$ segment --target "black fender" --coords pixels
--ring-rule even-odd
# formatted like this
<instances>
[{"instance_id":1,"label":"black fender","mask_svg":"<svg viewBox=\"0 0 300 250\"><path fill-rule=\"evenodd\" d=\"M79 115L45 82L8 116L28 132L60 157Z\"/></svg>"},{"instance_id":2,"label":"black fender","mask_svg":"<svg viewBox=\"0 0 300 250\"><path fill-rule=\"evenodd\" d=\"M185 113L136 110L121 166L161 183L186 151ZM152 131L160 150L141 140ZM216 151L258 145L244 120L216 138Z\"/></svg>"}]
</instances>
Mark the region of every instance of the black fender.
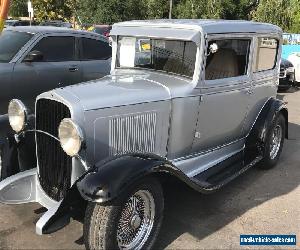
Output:
<instances>
[{"instance_id":1,"label":"black fender","mask_svg":"<svg viewBox=\"0 0 300 250\"><path fill-rule=\"evenodd\" d=\"M96 165L79 179L76 184L79 192L84 200L102 203L113 200L119 196L138 180L147 176L152 176L154 175L158 177L166 176L173 176L179 179L195 189L199 189L199 186L195 183L181 171L166 159L156 155L148 154L128 154L126 155L118 156L104 162L100 162Z\"/></svg>"},{"instance_id":2,"label":"black fender","mask_svg":"<svg viewBox=\"0 0 300 250\"><path fill-rule=\"evenodd\" d=\"M1 115L0 118L0 141L1 165L1 175L0 179L2 179L10 176L18 172L19 167L18 165L17 146L16 142L14 138L14 133L10 126L9 122L8 115Z\"/></svg>"},{"instance_id":3,"label":"black fender","mask_svg":"<svg viewBox=\"0 0 300 250\"><path fill-rule=\"evenodd\" d=\"M28 116L28 122L24 133L18 136L18 142L15 137L15 133L10 126L9 122L8 115L2 115L0 118L0 146L2 163L1 172L1 177L2 179L13 175L21 171L29 170L31 168L35 167L36 163L35 150L35 138L34 133L25 132L27 130L29 130L34 127L34 122L35 120L33 115Z\"/></svg>"},{"instance_id":4,"label":"black fender","mask_svg":"<svg viewBox=\"0 0 300 250\"><path fill-rule=\"evenodd\" d=\"M283 114L285 118L286 126L285 136L288 140L288 110L286 106L286 103L281 100L274 98L270 98L266 103L262 109L255 122L246 140L245 155L246 161L250 161L258 155L262 153L264 144L268 133L268 129L279 114Z\"/></svg>"}]
</instances>

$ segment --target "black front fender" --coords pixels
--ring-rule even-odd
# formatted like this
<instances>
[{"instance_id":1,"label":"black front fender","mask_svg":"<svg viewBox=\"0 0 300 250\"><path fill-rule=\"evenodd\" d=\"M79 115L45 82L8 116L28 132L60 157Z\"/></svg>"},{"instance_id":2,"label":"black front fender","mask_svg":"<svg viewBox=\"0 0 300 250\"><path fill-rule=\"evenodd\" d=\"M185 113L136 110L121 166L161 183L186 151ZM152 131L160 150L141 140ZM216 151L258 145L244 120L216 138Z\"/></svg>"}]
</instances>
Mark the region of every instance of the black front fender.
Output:
<instances>
[{"instance_id":1,"label":"black front fender","mask_svg":"<svg viewBox=\"0 0 300 250\"><path fill-rule=\"evenodd\" d=\"M101 203L113 200L129 187L137 180L153 174L165 174L173 176L179 179L192 187L197 188L195 184L182 172L174 166L166 159L155 155L147 154L132 154L116 157L105 162L100 162L77 181L77 188L81 195L85 200L97 202Z\"/></svg>"},{"instance_id":2,"label":"black front fender","mask_svg":"<svg viewBox=\"0 0 300 250\"><path fill-rule=\"evenodd\" d=\"M19 172L27 170L35 167L36 160L35 159L35 142L34 133L25 133L19 136L19 140L17 143L15 137L15 133L10 126L9 122L8 115L2 115L0 118L0 150L2 163L1 170L1 178L3 179ZM34 116L29 116L28 123L26 129L31 130L29 129L34 127Z\"/></svg>"}]
</instances>

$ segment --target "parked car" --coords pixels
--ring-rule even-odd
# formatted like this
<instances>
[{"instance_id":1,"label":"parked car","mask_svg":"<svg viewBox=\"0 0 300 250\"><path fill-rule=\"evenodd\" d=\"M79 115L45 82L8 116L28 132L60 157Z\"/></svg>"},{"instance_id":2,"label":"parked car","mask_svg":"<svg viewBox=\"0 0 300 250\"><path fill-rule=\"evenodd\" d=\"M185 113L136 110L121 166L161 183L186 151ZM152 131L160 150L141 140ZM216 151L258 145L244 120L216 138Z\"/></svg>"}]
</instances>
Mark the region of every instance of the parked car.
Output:
<instances>
[{"instance_id":1,"label":"parked car","mask_svg":"<svg viewBox=\"0 0 300 250\"><path fill-rule=\"evenodd\" d=\"M295 84L299 86L300 84L300 53L298 52L294 52L296 53L292 53L288 58L289 61L293 64L295 72L295 80L294 78Z\"/></svg>"},{"instance_id":2,"label":"parked car","mask_svg":"<svg viewBox=\"0 0 300 250\"><path fill-rule=\"evenodd\" d=\"M51 26L56 27L69 28L73 28L73 25L71 23L65 22L58 20L54 21L47 21L40 23L40 26Z\"/></svg>"},{"instance_id":3,"label":"parked car","mask_svg":"<svg viewBox=\"0 0 300 250\"><path fill-rule=\"evenodd\" d=\"M264 169L272 168L278 162L285 138L288 134L288 112L283 102L276 99L282 34L282 30L274 25L242 21L190 20L155 20L151 21L134 21L115 24L111 33L113 49L112 74L99 80L58 89L39 95L36 102L36 128L37 168L14 176L0 183L0 201L9 204L36 202L49 209L36 224L36 233L41 234L50 233L65 226L74 214L85 213L84 232L85 245L89 249L150 249L154 244L162 223L164 208L164 198L161 182L170 175L200 192L209 193L219 189L255 165ZM9 107L9 119L17 139L28 133L25 105L19 100L11 100ZM145 53L151 53L147 64ZM142 64L138 58L141 54Z\"/></svg>"},{"instance_id":4,"label":"parked car","mask_svg":"<svg viewBox=\"0 0 300 250\"><path fill-rule=\"evenodd\" d=\"M111 29L112 29L112 26L108 25L96 25L92 26L90 29L89 27L89 31L97 33L106 37L109 38Z\"/></svg>"},{"instance_id":5,"label":"parked car","mask_svg":"<svg viewBox=\"0 0 300 250\"><path fill-rule=\"evenodd\" d=\"M278 90L287 90L292 86L293 86L295 78L295 70L293 64L289 61L283 58L281 60L280 67L279 84L278 88L280 89Z\"/></svg>"},{"instance_id":6,"label":"parked car","mask_svg":"<svg viewBox=\"0 0 300 250\"><path fill-rule=\"evenodd\" d=\"M5 23L4 27L6 28L9 27L24 26L30 26L30 21L28 20L16 20L8 19L10 20L6 20Z\"/></svg>"},{"instance_id":7,"label":"parked car","mask_svg":"<svg viewBox=\"0 0 300 250\"><path fill-rule=\"evenodd\" d=\"M62 87L81 82L100 78L110 73L111 55L111 48L108 43L106 38L94 34L90 32L78 31L60 28L34 26L36 27L21 27L7 28L0 37L0 77L1 81L0 94L0 176L4 178L21 170L25 170L32 167L33 162L35 162L35 149L31 146L33 142L26 140L17 149L11 134L7 114L7 107L11 98L21 98L30 112L34 113L34 108L35 98L41 93L55 88ZM16 150L24 150L25 150L22 162L16 160ZM34 126L34 116L31 124ZM29 160L24 160L26 155ZM32 141L34 141L34 137L32 134ZM31 153L27 152L31 149Z\"/></svg>"}]
</instances>

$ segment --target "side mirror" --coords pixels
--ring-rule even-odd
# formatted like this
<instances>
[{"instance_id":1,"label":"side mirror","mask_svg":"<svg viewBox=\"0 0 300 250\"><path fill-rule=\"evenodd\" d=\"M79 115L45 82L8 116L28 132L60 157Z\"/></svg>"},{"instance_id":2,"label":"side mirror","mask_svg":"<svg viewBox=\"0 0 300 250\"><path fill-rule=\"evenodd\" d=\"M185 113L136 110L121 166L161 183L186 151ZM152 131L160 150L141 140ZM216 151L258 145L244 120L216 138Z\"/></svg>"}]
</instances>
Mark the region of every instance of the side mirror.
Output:
<instances>
[{"instance_id":1,"label":"side mirror","mask_svg":"<svg viewBox=\"0 0 300 250\"><path fill-rule=\"evenodd\" d=\"M42 61L44 57L42 52L38 51L34 50L36 51L31 51L24 59L23 61L26 62L37 62Z\"/></svg>"}]
</instances>

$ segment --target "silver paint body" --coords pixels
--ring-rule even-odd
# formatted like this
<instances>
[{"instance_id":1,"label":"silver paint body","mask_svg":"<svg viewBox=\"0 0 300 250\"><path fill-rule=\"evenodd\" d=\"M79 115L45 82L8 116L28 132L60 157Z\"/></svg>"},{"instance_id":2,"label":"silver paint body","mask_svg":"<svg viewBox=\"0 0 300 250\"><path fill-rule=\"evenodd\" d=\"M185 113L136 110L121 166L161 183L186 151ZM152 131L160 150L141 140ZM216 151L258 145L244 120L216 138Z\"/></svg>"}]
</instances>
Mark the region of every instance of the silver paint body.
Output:
<instances>
[{"instance_id":1,"label":"silver paint body","mask_svg":"<svg viewBox=\"0 0 300 250\"><path fill-rule=\"evenodd\" d=\"M74 158L72 178L73 183L84 173L87 168L110 156L134 151L143 152L147 151L164 157L169 160L190 178L221 162L244 149L245 140L266 102L271 98L276 96L279 71L279 55L275 69L258 73L253 73L253 66L256 54L258 36L265 36L275 38L281 42L282 31L276 26L251 22L235 21L194 20L157 20L155 21L135 21L122 23L114 25L111 33L113 40L113 52L111 74L101 79L73 86L57 89L40 95L38 99L45 98L52 99L65 104L70 108L72 118L83 130L85 135L86 149L80 152L81 161ZM149 37L194 41L198 47L195 70L193 79L150 70L126 69L118 69L116 65L117 35ZM205 81L205 49L209 40L217 38L249 38L252 42L249 61L248 74L244 76L211 81ZM33 196L36 201L49 208L54 207L56 203L52 201L39 199L43 192L37 188ZM23 178L24 174L20 173L15 179ZM2 183L0 187L0 194L6 184ZM5 202L4 197L0 195L0 201ZM282 54L280 46L278 55ZM38 182L30 181L35 183L38 188Z\"/></svg>"}]
</instances>

